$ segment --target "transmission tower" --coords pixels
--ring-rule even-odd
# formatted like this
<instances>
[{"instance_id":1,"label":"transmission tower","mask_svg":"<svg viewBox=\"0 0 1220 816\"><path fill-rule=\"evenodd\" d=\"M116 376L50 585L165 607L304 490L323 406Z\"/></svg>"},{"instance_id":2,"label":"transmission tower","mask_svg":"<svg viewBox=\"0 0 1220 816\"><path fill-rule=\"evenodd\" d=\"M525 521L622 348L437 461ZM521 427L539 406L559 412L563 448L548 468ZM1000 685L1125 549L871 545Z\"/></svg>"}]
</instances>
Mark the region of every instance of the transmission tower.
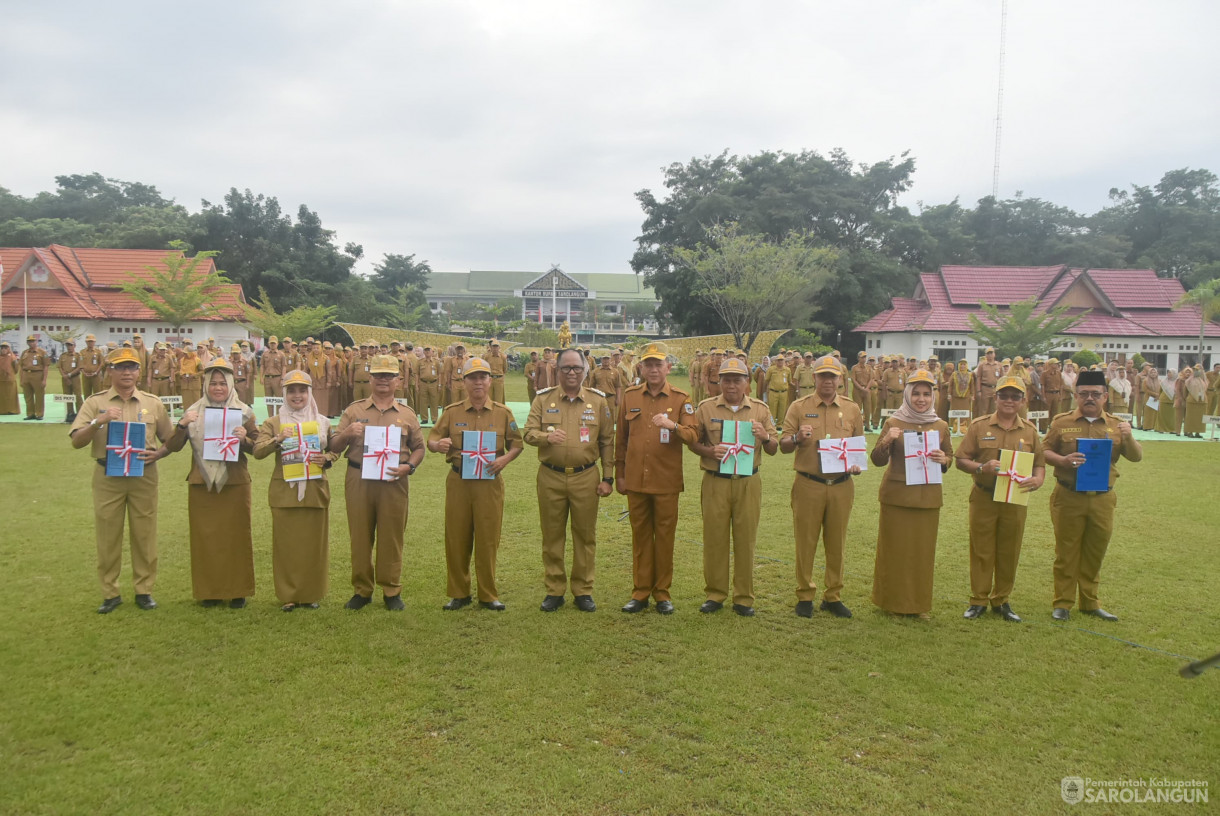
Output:
<instances>
[{"instance_id":1,"label":"transmission tower","mask_svg":"<svg viewBox=\"0 0 1220 816\"><path fill-rule=\"evenodd\" d=\"M1007 0L1001 0L1001 22L997 100L997 109L995 123L995 136L992 193L992 197L998 199L1001 146L1005 66L1006 38L1007 10Z\"/></svg>"}]
</instances>

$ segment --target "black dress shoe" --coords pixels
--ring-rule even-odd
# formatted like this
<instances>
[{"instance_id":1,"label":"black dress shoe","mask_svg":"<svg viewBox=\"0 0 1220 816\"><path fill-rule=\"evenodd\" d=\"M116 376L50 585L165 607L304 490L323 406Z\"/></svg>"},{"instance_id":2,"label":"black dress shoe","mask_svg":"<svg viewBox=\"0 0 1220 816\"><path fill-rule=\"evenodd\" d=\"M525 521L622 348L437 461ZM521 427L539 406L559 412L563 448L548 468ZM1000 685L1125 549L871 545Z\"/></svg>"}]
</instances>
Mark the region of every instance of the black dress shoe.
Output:
<instances>
[{"instance_id":1,"label":"black dress shoe","mask_svg":"<svg viewBox=\"0 0 1220 816\"><path fill-rule=\"evenodd\" d=\"M223 604L223 601L219 599L206 599L201 601L200 602L200 606L206 608L210 608L219 606Z\"/></svg>"},{"instance_id":2,"label":"black dress shoe","mask_svg":"<svg viewBox=\"0 0 1220 816\"><path fill-rule=\"evenodd\" d=\"M732 608L735 613L740 616L747 617L755 616L755 610L752 606L748 606L740 604L733 604Z\"/></svg>"},{"instance_id":3,"label":"black dress shoe","mask_svg":"<svg viewBox=\"0 0 1220 816\"><path fill-rule=\"evenodd\" d=\"M506 605L496 599L492 601L480 601L479 606L484 609L495 611L506 611Z\"/></svg>"},{"instance_id":4,"label":"black dress shoe","mask_svg":"<svg viewBox=\"0 0 1220 816\"><path fill-rule=\"evenodd\" d=\"M231 599L228 605L230 609L241 609L245 607L247 602L245 597L240 597Z\"/></svg>"},{"instance_id":5,"label":"black dress shoe","mask_svg":"<svg viewBox=\"0 0 1220 816\"><path fill-rule=\"evenodd\" d=\"M461 598L451 598L442 608L447 611L454 611L459 610L471 604L471 596L466 596Z\"/></svg>"},{"instance_id":6,"label":"black dress shoe","mask_svg":"<svg viewBox=\"0 0 1220 816\"><path fill-rule=\"evenodd\" d=\"M991 611L995 614L999 615L1005 620L1009 622L1019 623L1023 620L1013 611L1007 602L998 606L992 606Z\"/></svg>"},{"instance_id":7,"label":"black dress shoe","mask_svg":"<svg viewBox=\"0 0 1220 816\"><path fill-rule=\"evenodd\" d=\"M565 604L565 596L558 596L546 595L540 606L540 610L544 612L552 612L558 609Z\"/></svg>"},{"instance_id":8,"label":"black dress shoe","mask_svg":"<svg viewBox=\"0 0 1220 816\"><path fill-rule=\"evenodd\" d=\"M359 610L371 603L372 597L370 596L363 596L359 594L354 594L345 605L345 608L351 610Z\"/></svg>"},{"instance_id":9,"label":"black dress shoe","mask_svg":"<svg viewBox=\"0 0 1220 816\"><path fill-rule=\"evenodd\" d=\"M591 595L581 595L579 596L575 596L574 601L575 604L578 609L583 612L595 612L597 607Z\"/></svg>"},{"instance_id":10,"label":"black dress shoe","mask_svg":"<svg viewBox=\"0 0 1220 816\"><path fill-rule=\"evenodd\" d=\"M135 599L136 605L142 610L149 611L157 608L157 604L151 595L152 594L136 594Z\"/></svg>"},{"instance_id":11,"label":"black dress shoe","mask_svg":"<svg viewBox=\"0 0 1220 816\"><path fill-rule=\"evenodd\" d=\"M309 603L303 603L297 604L297 607L307 609L316 610L320 608L320 604L317 602L311 602Z\"/></svg>"},{"instance_id":12,"label":"black dress shoe","mask_svg":"<svg viewBox=\"0 0 1220 816\"><path fill-rule=\"evenodd\" d=\"M982 605L970 605L963 615L964 619L978 619L986 610L986 606Z\"/></svg>"},{"instance_id":13,"label":"black dress shoe","mask_svg":"<svg viewBox=\"0 0 1220 816\"><path fill-rule=\"evenodd\" d=\"M853 613L840 601L827 601L823 600L820 605L820 609L829 612L836 617L843 618L851 618Z\"/></svg>"},{"instance_id":14,"label":"black dress shoe","mask_svg":"<svg viewBox=\"0 0 1220 816\"><path fill-rule=\"evenodd\" d=\"M298 604L292 603L287 603L281 606L281 612L291 612L295 610Z\"/></svg>"},{"instance_id":15,"label":"black dress shoe","mask_svg":"<svg viewBox=\"0 0 1220 816\"><path fill-rule=\"evenodd\" d=\"M107 614L113 611L123 602L121 596L114 596L114 597L103 600L102 604L98 607L97 612L99 614Z\"/></svg>"},{"instance_id":16,"label":"black dress shoe","mask_svg":"<svg viewBox=\"0 0 1220 816\"><path fill-rule=\"evenodd\" d=\"M1070 611L1066 608L1055 608L1052 613L1053 620L1062 621L1067 621L1070 617Z\"/></svg>"},{"instance_id":17,"label":"black dress shoe","mask_svg":"<svg viewBox=\"0 0 1220 816\"><path fill-rule=\"evenodd\" d=\"M399 595L395 595L393 596L384 596L384 602L385 608L390 611L401 611L405 610L405 604Z\"/></svg>"},{"instance_id":18,"label":"black dress shoe","mask_svg":"<svg viewBox=\"0 0 1220 816\"><path fill-rule=\"evenodd\" d=\"M1103 609L1097 608L1099 609L1087 610L1080 610L1084 613L1101 619L1106 621L1113 622L1118 620L1118 616L1111 614Z\"/></svg>"},{"instance_id":19,"label":"black dress shoe","mask_svg":"<svg viewBox=\"0 0 1220 816\"><path fill-rule=\"evenodd\" d=\"M722 609L724 603L708 599L699 608L699 612L707 614L716 612Z\"/></svg>"},{"instance_id":20,"label":"black dress shoe","mask_svg":"<svg viewBox=\"0 0 1220 816\"><path fill-rule=\"evenodd\" d=\"M622 612L627 613L637 613L648 608L649 602L646 598L645 600L640 600L632 598L621 609Z\"/></svg>"},{"instance_id":21,"label":"black dress shoe","mask_svg":"<svg viewBox=\"0 0 1220 816\"><path fill-rule=\"evenodd\" d=\"M657 601L656 608L658 613L665 615L671 614L675 611L672 601L668 600Z\"/></svg>"},{"instance_id":22,"label":"black dress shoe","mask_svg":"<svg viewBox=\"0 0 1220 816\"><path fill-rule=\"evenodd\" d=\"M795 614L805 618L812 618L813 614L813 602L811 601L798 601L795 608Z\"/></svg>"}]
</instances>

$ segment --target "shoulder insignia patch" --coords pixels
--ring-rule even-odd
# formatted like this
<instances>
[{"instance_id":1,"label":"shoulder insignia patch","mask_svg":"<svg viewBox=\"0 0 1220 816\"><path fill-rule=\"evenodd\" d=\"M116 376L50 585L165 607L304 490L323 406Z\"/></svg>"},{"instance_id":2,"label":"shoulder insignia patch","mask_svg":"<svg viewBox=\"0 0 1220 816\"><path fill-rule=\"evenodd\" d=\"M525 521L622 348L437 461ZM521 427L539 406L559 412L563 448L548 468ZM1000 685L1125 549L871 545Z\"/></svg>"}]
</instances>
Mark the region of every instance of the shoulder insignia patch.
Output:
<instances>
[{"instance_id":1,"label":"shoulder insignia patch","mask_svg":"<svg viewBox=\"0 0 1220 816\"><path fill-rule=\"evenodd\" d=\"M684 409L685 413L690 414L694 414L694 407L688 402L684 404Z\"/></svg>"}]
</instances>

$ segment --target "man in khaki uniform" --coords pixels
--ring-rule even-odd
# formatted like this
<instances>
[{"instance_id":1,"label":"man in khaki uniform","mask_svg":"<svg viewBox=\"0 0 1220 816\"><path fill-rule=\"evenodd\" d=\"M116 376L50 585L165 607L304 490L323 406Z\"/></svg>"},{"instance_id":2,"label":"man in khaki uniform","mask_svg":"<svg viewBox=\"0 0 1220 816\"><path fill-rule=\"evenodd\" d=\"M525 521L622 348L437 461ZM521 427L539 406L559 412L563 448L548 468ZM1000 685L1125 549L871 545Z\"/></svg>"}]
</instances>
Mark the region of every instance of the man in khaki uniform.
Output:
<instances>
[{"instance_id":1,"label":"man in khaki uniform","mask_svg":"<svg viewBox=\"0 0 1220 816\"><path fill-rule=\"evenodd\" d=\"M596 528L599 499L610 495L613 483L614 419L603 391L582 386L585 364L579 352L569 349L561 350L556 360L561 386L540 392L532 402L524 433L524 442L538 448L537 488L546 594L540 608L547 613L562 607L569 582L565 565L566 531L570 515L573 544L573 565L570 582L575 604L580 611L591 612L597 609L592 596L595 562Z\"/></svg>"},{"instance_id":2,"label":"man in khaki uniform","mask_svg":"<svg viewBox=\"0 0 1220 816\"><path fill-rule=\"evenodd\" d=\"M672 582L674 539L677 520L679 494L683 491L682 445L695 441L694 410L687 393L670 385L666 379L670 366L665 352L654 342L648 346L640 359L644 382L626 389L618 413L615 452L615 488L620 495L626 495L632 528L633 566L633 590L631 599L622 608L623 612L636 613L648 608L650 596L657 601L657 612L670 615L674 610L669 590Z\"/></svg>"},{"instance_id":3,"label":"man in khaki uniform","mask_svg":"<svg viewBox=\"0 0 1220 816\"><path fill-rule=\"evenodd\" d=\"M1049 418L1053 419L1060 411L1060 407L1063 396L1064 384L1059 359L1052 357L1047 360L1042 377L1042 392ZM1133 378L1133 388L1135 381L1139 378Z\"/></svg>"},{"instance_id":4,"label":"man in khaki uniform","mask_svg":"<svg viewBox=\"0 0 1220 816\"><path fill-rule=\"evenodd\" d=\"M532 404L533 400L537 392L536 379L536 374L539 363L536 351L530 351L528 361L524 364L523 373L527 387L527 395L528 401Z\"/></svg>"},{"instance_id":5,"label":"man in khaki uniform","mask_svg":"<svg viewBox=\"0 0 1220 816\"><path fill-rule=\"evenodd\" d=\"M162 342L157 342L154 347L153 353L149 363L149 370L147 380L147 391L158 397L175 395L174 380L176 369L176 362L174 357Z\"/></svg>"},{"instance_id":6,"label":"man in khaki uniform","mask_svg":"<svg viewBox=\"0 0 1220 816\"><path fill-rule=\"evenodd\" d=\"M488 347L486 360L491 370L491 393L490 397L494 402L505 403L505 377L507 370L507 357L502 353L500 344L498 340L492 338Z\"/></svg>"},{"instance_id":7,"label":"man in khaki uniform","mask_svg":"<svg viewBox=\"0 0 1220 816\"><path fill-rule=\"evenodd\" d=\"M446 358L442 370L442 380L444 384L446 404L461 402L465 399L465 386L463 374L467 361L466 350L464 344L459 343L454 346L455 352L454 356Z\"/></svg>"},{"instance_id":8,"label":"man in khaki uniform","mask_svg":"<svg viewBox=\"0 0 1220 816\"><path fill-rule=\"evenodd\" d=\"M796 367L794 379L796 394L796 400L811 395L816 389L816 382L814 374L814 355L810 352L806 352L802 360Z\"/></svg>"},{"instance_id":9,"label":"man in khaki uniform","mask_svg":"<svg viewBox=\"0 0 1220 816\"><path fill-rule=\"evenodd\" d=\"M906 372L902 368L902 357L898 355L891 358L890 366L885 372L883 380L883 387L886 393L885 409L895 410L901 407L903 394L907 378Z\"/></svg>"},{"instance_id":10,"label":"man in khaki uniform","mask_svg":"<svg viewBox=\"0 0 1220 816\"><path fill-rule=\"evenodd\" d=\"M763 453L773 456L779 448L775 426L766 403L748 396L749 370L745 363L736 358L725 358L719 372L721 395L701 402L695 412L696 440L688 445L700 458L700 467L703 471L700 496L703 521L703 556L706 600L700 607L701 613L713 613L720 610L729 596L730 558L730 532L732 537L733 578L732 583L732 608L739 616L754 616L753 566L761 508L762 487L758 467ZM733 451L723 440L724 421L750 422L754 438L753 474L721 474L720 463Z\"/></svg>"},{"instance_id":11,"label":"man in khaki uniform","mask_svg":"<svg viewBox=\"0 0 1220 816\"><path fill-rule=\"evenodd\" d=\"M620 380L624 390L635 383L635 376L633 372L633 367L631 363L632 356L630 352L626 352L621 347L616 349L612 357L612 364L620 371Z\"/></svg>"},{"instance_id":12,"label":"man in khaki uniform","mask_svg":"<svg viewBox=\"0 0 1220 816\"><path fill-rule=\"evenodd\" d=\"M429 435L427 443L429 451L443 453L450 468L446 483L445 514L445 547L449 601L442 608L455 612L471 603L470 562L474 554L480 608L503 612L506 606L499 600L496 582L496 563L501 534L504 504L504 483L500 474L523 450L522 437L510 409L489 399L491 367L482 359L475 357L468 360L464 372L466 397L447 406ZM496 436L494 458L483 466L493 475L494 479L463 479L461 457L465 431L495 432Z\"/></svg>"},{"instance_id":13,"label":"man in khaki uniform","mask_svg":"<svg viewBox=\"0 0 1220 816\"><path fill-rule=\"evenodd\" d=\"M182 398L183 410L201 399L201 377L202 367L201 362L194 349L192 342L188 340L183 343L183 355L178 364L178 392Z\"/></svg>"},{"instance_id":14,"label":"man in khaki uniform","mask_svg":"<svg viewBox=\"0 0 1220 816\"><path fill-rule=\"evenodd\" d=\"M434 351L429 345L423 348L424 356L419 362L419 395L420 403L418 407L418 412L422 422L431 425L439 418L441 409L440 398L440 388L441 364L434 355Z\"/></svg>"},{"instance_id":15,"label":"man in khaki uniform","mask_svg":"<svg viewBox=\"0 0 1220 816\"><path fill-rule=\"evenodd\" d=\"M790 370L783 362L782 358L778 358L770 367L764 377L764 388L767 394L767 402L773 421L777 423L782 422L789 403L789 386Z\"/></svg>"},{"instance_id":16,"label":"man in khaki uniform","mask_svg":"<svg viewBox=\"0 0 1220 816\"><path fill-rule=\"evenodd\" d=\"M249 406L253 406L254 398L254 388L253 375L250 365L242 355L240 344L235 343L231 345L229 361L231 365L234 378L234 388L240 401Z\"/></svg>"},{"instance_id":17,"label":"man in khaki uniform","mask_svg":"<svg viewBox=\"0 0 1220 816\"><path fill-rule=\"evenodd\" d=\"M21 382L25 404L26 420L42 420L44 416L46 382L51 364L49 355L39 346L37 337L31 334L27 338L28 348L21 353L19 361Z\"/></svg>"},{"instance_id":18,"label":"man in khaki uniform","mask_svg":"<svg viewBox=\"0 0 1220 816\"><path fill-rule=\"evenodd\" d=\"M1142 448L1133 437L1130 424L1103 411L1108 390L1103 371L1082 371L1077 379L1075 391L1078 407L1075 411L1061 414L1053 420L1044 441L1045 459L1054 469L1057 483L1050 500L1050 513L1056 536L1056 556L1054 566L1055 595L1053 617L1061 621L1068 620L1070 608L1079 600L1079 611L1109 621L1118 618L1101 608L1098 596L1100 568L1112 533L1116 496L1113 489L1119 474L1115 466L1120 456L1136 463L1142 459ZM1078 492L1075 488L1076 470L1085 460L1086 456L1076 450L1079 438L1109 438L1112 442L1111 463L1107 490L1103 492Z\"/></svg>"},{"instance_id":19,"label":"man in khaki uniform","mask_svg":"<svg viewBox=\"0 0 1220 816\"><path fill-rule=\"evenodd\" d=\"M112 353L107 364L112 368L113 387L86 399L70 430L73 448L90 447L90 455L95 461L92 486L99 579L102 587L103 601L97 611L102 615L111 612L122 602L118 584L122 563L124 521L127 520L132 552L132 565L137 605L144 610L156 609L156 604L151 594L155 583L157 566L157 461L169 453L164 443L170 438L173 426L160 400L136 388L140 375L138 356L130 349L119 349ZM142 422L146 425L146 449L134 454L144 461L144 474L140 477L106 477L105 472L108 429L104 427L111 421ZM154 440L160 440L161 446L154 446Z\"/></svg>"},{"instance_id":20,"label":"man in khaki uniform","mask_svg":"<svg viewBox=\"0 0 1220 816\"><path fill-rule=\"evenodd\" d=\"M260 364L264 389L264 396L275 397L283 397L282 378L290 368L288 364L287 355L279 349L278 339L275 335L268 337L267 346L261 357Z\"/></svg>"},{"instance_id":21,"label":"man in khaki uniform","mask_svg":"<svg viewBox=\"0 0 1220 816\"><path fill-rule=\"evenodd\" d=\"M688 369L691 388L692 402L696 406L705 398L703 382L703 370L706 364L705 354L702 349L697 349Z\"/></svg>"},{"instance_id":22,"label":"man in khaki uniform","mask_svg":"<svg viewBox=\"0 0 1220 816\"><path fill-rule=\"evenodd\" d=\"M360 401L368 399L372 393L372 374L371 369L372 359L369 341L360 344L359 356L354 359L352 369L353 395L354 401Z\"/></svg>"},{"instance_id":23,"label":"man in khaki uniform","mask_svg":"<svg viewBox=\"0 0 1220 816\"><path fill-rule=\"evenodd\" d=\"M417 416L412 409L397 402L394 395L400 376L399 362L391 356L377 356L371 360L372 395L349 405L342 413L337 431L331 437L327 447L333 453L345 453L348 467L345 482L346 504L351 550L353 596L345 605L347 609L360 610L371 602L375 585L382 588L386 610L403 611L401 576L404 534L408 515L408 481L424 458L424 443ZM362 479L363 457L374 454L365 442L365 428L370 427L400 427L401 443L397 454L386 454L388 481ZM372 559L376 549L376 565Z\"/></svg>"},{"instance_id":24,"label":"man in khaki uniform","mask_svg":"<svg viewBox=\"0 0 1220 816\"><path fill-rule=\"evenodd\" d=\"M80 353L82 396L85 399L100 390L101 372L105 364L105 355L101 349L96 347L96 339L94 335L88 333L85 338L86 347Z\"/></svg>"},{"instance_id":25,"label":"man in khaki uniform","mask_svg":"<svg viewBox=\"0 0 1220 816\"><path fill-rule=\"evenodd\" d=\"M817 384L815 393L794 403L787 409L781 433L780 452L795 453L794 466L796 473L790 498L796 548L796 615L810 619L813 614L813 602L817 588L813 578L813 565L819 536L823 539L825 562L825 587L820 608L839 618L849 618L853 615L841 599L844 554L848 524L854 500L853 477L862 471L856 464L845 472L828 474L823 471L818 447L821 440L838 439L864 435L863 417L857 404L837 393L841 369L832 357L822 357L814 367Z\"/></svg>"},{"instance_id":26,"label":"man in khaki uniform","mask_svg":"<svg viewBox=\"0 0 1220 816\"><path fill-rule=\"evenodd\" d=\"M871 432L873 428L871 419L874 388L873 371L866 358L866 352L862 351L858 353L858 362L851 370L854 400L860 408L864 423L866 432Z\"/></svg>"},{"instance_id":27,"label":"man in khaki uniform","mask_svg":"<svg viewBox=\"0 0 1220 816\"><path fill-rule=\"evenodd\" d=\"M1017 488L1024 492L1036 490L1042 485L1045 474L1045 459L1037 428L1019 416L1018 407L1025 399L1025 383L1018 378L1006 377L997 382L997 413L977 418L972 422L955 454L958 470L973 475L974 489L970 491L969 512L971 601L964 615L967 620L982 616L990 603L992 611L1010 622L1020 622L1021 618L1012 610L1009 599L1014 586L1028 507L993 499L996 480L1002 472L1001 455L1006 450L1033 453L1034 461L1031 476Z\"/></svg>"},{"instance_id":28,"label":"man in khaki uniform","mask_svg":"<svg viewBox=\"0 0 1220 816\"><path fill-rule=\"evenodd\" d=\"M709 359L704 365L701 381L707 398L714 397L720 395L719 376L719 370L724 358L724 351L718 348L713 348Z\"/></svg>"},{"instance_id":29,"label":"man in khaki uniform","mask_svg":"<svg viewBox=\"0 0 1220 816\"><path fill-rule=\"evenodd\" d=\"M610 356L603 356L600 360L600 365L593 371L593 387L600 391L604 394L612 419L617 416L617 406L621 398L622 385L619 371L610 365Z\"/></svg>"},{"instance_id":30,"label":"man in khaki uniform","mask_svg":"<svg viewBox=\"0 0 1220 816\"><path fill-rule=\"evenodd\" d=\"M1213 367L1213 371L1207 372L1207 377L1208 385L1207 389L1208 397L1208 407L1207 414L1215 416L1220 410L1220 363L1216 363Z\"/></svg>"},{"instance_id":31,"label":"man in khaki uniform","mask_svg":"<svg viewBox=\"0 0 1220 816\"><path fill-rule=\"evenodd\" d=\"M81 377L80 356L75 349L75 343L72 339L65 342L66 348L57 361L57 366L60 372L63 394L75 396L75 401L67 406L65 422L71 423L83 404Z\"/></svg>"},{"instance_id":32,"label":"man in khaki uniform","mask_svg":"<svg viewBox=\"0 0 1220 816\"><path fill-rule=\"evenodd\" d=\"M985 354L984 359L979 361L975 373L975 379L976 387L974 416L980 416L994 413L996 409L995 386L1002 373L1002 365L996 360L995 349L989 346L985 348Z\"/></svg>"}]
</instances>

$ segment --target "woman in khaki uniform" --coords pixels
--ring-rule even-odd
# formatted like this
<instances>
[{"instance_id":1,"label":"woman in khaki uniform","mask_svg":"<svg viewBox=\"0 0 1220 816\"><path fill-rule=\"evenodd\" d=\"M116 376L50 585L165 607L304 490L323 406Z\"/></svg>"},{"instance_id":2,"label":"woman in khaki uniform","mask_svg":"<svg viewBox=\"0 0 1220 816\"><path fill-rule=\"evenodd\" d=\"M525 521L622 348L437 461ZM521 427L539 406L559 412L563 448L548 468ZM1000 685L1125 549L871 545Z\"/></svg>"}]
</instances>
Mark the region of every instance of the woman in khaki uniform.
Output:
<instances>
[{"instance_id":1,"label":"woman in khaki uniform","mask_svg":"<svg viewBox=\"0 0 1220 816\"><path fill-rule=\"evenodd\" d=\"M207 607L220 605L227 598L231 609L243 608L255 589L251 524L251 484L245 454L252 452L257 431L253 410L238 399L231 362L216 356L204 367L205 396L189 407L166 446L172 453L181 450L189 440L192 450L192 467L187 477L193 597ZM237 461L225 462L204 459L205 429L205 408L227 408L240 414L240 421L231 422L226 431L240 440Z\"/></svg>"},{"instance_id":2,"label":"woman in khaki uniform","mask_svg":"<svg viewBox=\"0 0 1220 816\"><path fill-rule=\"evenodd\" d=\"M316 609L328 590L329 541L328 537L330 493L325 471L321 479L288 483L284 479L280 444L288 437L284 426L316 421L322 450L327 446L329 426L327 418L321 414L312 394L312 378L303 371L291 370L282 379L284 399L277 416L270 417L260 428L253 452L257 460L275 453L276 462L267 493L272 516L272 561L275 590L283 611L289 612L298 607ZM311 454L310 462L328 469L332 458L322 452Z\"/></svg>"},{"instance_id":3,"label":"woman in khaki uniform","mask_svg":"<svg viewBox=\"0 0 1220 816\"><path fill-rule=\"evenodd\" d=\"M1109 397L1108 395L1110 413L1130 413L1132 397L1132 383L1127 378L1125 369L1117 368L1113 377L1108 381Z\"/></svg>"},{"instance_id":4,"label":"woman in khaki uniform","mask_svg":"<svg viewBox=\"0 0 1220 816\"><path fill-rule=\"evenodd\" d=\"M881 506L872 598L875 605L892 614L914 615L927 620L932 606L935 549L942 496L942 485L906 485L903 433L914 431L939 431L941 448L929 452L928 459L946 471L953 455L948 426L934 411L935 379L927 371L918 371L908 379L904 389L902 406L888 418L870 455L872 463L878 467L889 465L883 478L879 495Z\"/></svg>"},{"instance_id":5,"label":"woman in khaki uniform","mask_svg":"<svg viewBox=\"0 0 1220 816\"><path fill-rule=\"evenodd\" d=\"M1175 426L1176 416L1175 403L1177 396L1177 387L1178 383L1177 372L1171 368L1167 368L1165 376L1160 379L1160 389L1158 394L1159 406L1157 413L1156 431L1162 433L1177 434L1181 426Z\"/></svg>"},{"instance_id":6,"label":"woman in khaki uniform","mask_svg":"<svg viewBox=\"0 0 1220 816\"><path fill-rule=\"evenodd\" d=\"M1184 369L1184 371L1193 371L1184 386L1179 385L1179 391L1185 391L1184 400L1184 424L1183 433L1188 437L1201 438L1205 428L1203 421L1204 412L1207 405L1207 381L1201 366L1196 366L1192 369Z\"/></svg>"},{"instance_id":7,"label":"woman in khaki uniform","mask_svg":"<svg viewBox=\"0 0 1220 816\"><path fill-rule=\"evenodd\" d=\"M10 345L6 342L0 344L0 415L14 415L20 412L17 383L18 371L18 361L16 356L12 353Z\"/></svg>"},{"instance_id":8,"label":"woman in khaki uniform","mask_svg":"<svg viewBox=\"0 0 1220 816\"><path fill-rule=\"evenodd\" d=\"M956 372L950 375L951 380L948 387L949 399L949 411L955 411L964 410L968 411L972 410L973 398L976 390L975 375L970 369L967 361L963 359L958 362ZM970 423L957 418L951 422L955 433L961 434ZM952 370L946 366L946 371Z\"/></svg>"}]
</instances>

